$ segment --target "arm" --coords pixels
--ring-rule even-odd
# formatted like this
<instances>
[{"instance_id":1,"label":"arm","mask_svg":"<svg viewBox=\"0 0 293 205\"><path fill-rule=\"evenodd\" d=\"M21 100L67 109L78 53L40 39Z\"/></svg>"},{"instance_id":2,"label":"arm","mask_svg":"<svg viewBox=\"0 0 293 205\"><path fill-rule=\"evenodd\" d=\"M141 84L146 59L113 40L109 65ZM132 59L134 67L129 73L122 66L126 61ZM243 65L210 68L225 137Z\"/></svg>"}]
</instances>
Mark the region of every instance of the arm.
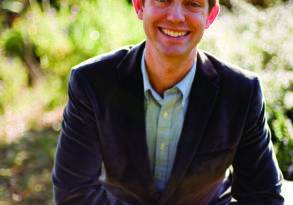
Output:
<instances>
[{"instance_id":1,"label":"arm","mask_svg":"<svg viewBox=\"0 0 293 205\"><path fill-rule=\"evenodd\" d=\"M282 175L279 169L275 156L271 140L269 128L268 128L265 116L265 107L260 84L257 78L256 80L255 78L253 95L251 97L246 124L244 128L243 136L240 142L233 164L234 172L232 188L232 196L238 201L231 204L244 205L281 205L285 202L283 198L280 194L281 190Z\"/></svg>"},{"instance_id":2,"label":"arm","mask_svg":"<svg viewBox=\"0 0 293 205\"><path fill-rule=\"evenodd\" d=\"M92 205L101 204L109 204L105 191L99 183L98 178L100 174L101 166L101 157L98 139L98 132L94 115L87 93L86 81L82 77L78 70L73 70L70 77L68 91L69 99L63 115L62 129L59 138L52 178L54 187L54 200L57 205L61 205L71 204L69 205L82 204Z\"/></svg>"}]
</instances>

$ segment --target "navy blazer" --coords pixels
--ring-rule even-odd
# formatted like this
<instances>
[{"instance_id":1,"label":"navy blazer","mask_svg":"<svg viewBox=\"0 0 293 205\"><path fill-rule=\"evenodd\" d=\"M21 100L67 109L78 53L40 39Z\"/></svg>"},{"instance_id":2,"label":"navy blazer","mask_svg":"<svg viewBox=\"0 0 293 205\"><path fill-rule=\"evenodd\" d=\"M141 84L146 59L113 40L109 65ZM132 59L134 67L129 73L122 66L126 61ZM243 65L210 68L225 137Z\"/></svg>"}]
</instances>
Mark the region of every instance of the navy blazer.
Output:
<instances>
[{"instance_id":1,"label":"navy blazer","mask_svg":"<svg viewBox=\"0 0 293 205\"><path fill-rule=\"evenodd\" d=\"M140 66L144 43L134 47L124 48L108 54L91 59L79 65L72 70L68 90L69 100L64 112L62 127L57 147L57 151L53 173L54 197L56 204L69 205L223 205L231 204L244 205L283 205L283 198L280 194L282 176L279 170L270 138L270 133L266 123L264 101L259 80L255 74L224 63L207 53L199 51L197 58L197 72L191 90L189 103L171 175L166 190L160 194L156 191L148 157L145 129L144 100L143 82Z\"/></svg>"}]
</instances>

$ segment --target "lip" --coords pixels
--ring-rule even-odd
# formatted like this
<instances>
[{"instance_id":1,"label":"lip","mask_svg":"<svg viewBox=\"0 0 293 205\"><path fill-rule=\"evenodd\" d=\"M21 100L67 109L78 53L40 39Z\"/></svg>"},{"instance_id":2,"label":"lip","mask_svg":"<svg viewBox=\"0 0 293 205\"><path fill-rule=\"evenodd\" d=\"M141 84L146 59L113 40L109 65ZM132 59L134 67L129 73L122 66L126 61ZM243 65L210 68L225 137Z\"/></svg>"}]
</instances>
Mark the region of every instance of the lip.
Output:
<instances>
[{"instance_id":1,"label":"lip","mask_svg":"<svg viewBox=\"0 0 293 205\"><path fill-rule=\"evenodd\" d=\"M184 38L190 34L190 31L185 29L181 29L175 28L177 29L165 27L158 27L158 29L162 35L163 34L165 36L176 39ZM168 30L172 32L181 33L185 33L186 31L186 34L181 36L175 36L177 37L168 35L163 31L163 29L166 30Z\"/></svg>"}]
</instances>

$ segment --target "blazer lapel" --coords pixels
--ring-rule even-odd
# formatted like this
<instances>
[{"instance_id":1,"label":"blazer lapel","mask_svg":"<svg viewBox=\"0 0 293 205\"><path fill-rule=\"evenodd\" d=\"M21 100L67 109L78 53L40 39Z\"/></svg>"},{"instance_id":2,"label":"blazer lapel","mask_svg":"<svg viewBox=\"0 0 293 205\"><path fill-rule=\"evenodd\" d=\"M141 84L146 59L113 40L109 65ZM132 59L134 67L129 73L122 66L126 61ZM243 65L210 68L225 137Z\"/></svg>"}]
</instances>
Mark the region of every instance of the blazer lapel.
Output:
<instances>
[{"instance_id":1,"label":"blazer lapel","mask_svg":"<svg viewBox=\"0 0 293 205\"><path fill-rule=\"evenodd\" d=\"M117 67L117 75L120 82L122 93L119 94L119 98L123 106L123 113L127 113L127 117L121 124L126 133L124 141L126 142L126 149L131 159L130 159L135 171L132 174L138 175L140 181L143 187L138 187L137 192L142 188L145 193L141 193L141 195L145 195L149 200L157 198L157 194L155 189L154 180L151 172L150 163L148 156L148 151L146 139L145 126L144 97L143 81L140 67L142 55L144 48L144 42L136 47L130 49L128 53Z\"/></svg>"},{"instance_id":2,"label":"blazer lapel","mask_svg":"<svg viewBox=\"0 0 293 205\"><path fill-rule=\"evenodd\" d=\"M180 139L177 147L177 151L175 160L168 185L160 200L160 204L165 204L170 196L175 192L176 188L183 178L196 153L211 114L215 103L218 92L219 84L219 79L217 73L215 69L211 63L207 58L205 54L200 51L199 50L197 58L197 72L192 87L189 100L189 103Z\"/></svg>"}]
</instances>

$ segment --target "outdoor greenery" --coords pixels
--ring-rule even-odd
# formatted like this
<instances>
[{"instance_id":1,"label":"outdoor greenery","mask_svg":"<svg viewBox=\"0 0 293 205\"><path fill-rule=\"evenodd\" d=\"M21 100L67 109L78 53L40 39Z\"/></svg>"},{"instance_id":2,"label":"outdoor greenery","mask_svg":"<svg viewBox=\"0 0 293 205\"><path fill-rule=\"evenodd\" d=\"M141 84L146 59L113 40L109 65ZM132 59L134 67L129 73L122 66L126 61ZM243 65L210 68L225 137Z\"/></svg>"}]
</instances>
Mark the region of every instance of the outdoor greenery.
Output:
<instances>
[{"instance_id":1,"label":"outdoor greenery","mask_svg":"<svg viewBox=\"0 0 293 205\"><path fill-rule=\"evenodd\" d=\"M22 204L29 205L52 204L52 188L50 178L63 108L67 99L67 81L70 70L73 66L86 59L94 56L128 44L135 44L145 39L141 23L136 17L129 0L109 0L105 1L91 0L86 1L66 0L1 0L0 5L0 205ZM256 1L223 0L222 15L208 31L199 47L229 62L258 73L262 79L264 93L266 98L267 116L278 161L285 177L292 180L293 176L293 40L293 1L270 0Z\"/></svg>"}]
</instances>

